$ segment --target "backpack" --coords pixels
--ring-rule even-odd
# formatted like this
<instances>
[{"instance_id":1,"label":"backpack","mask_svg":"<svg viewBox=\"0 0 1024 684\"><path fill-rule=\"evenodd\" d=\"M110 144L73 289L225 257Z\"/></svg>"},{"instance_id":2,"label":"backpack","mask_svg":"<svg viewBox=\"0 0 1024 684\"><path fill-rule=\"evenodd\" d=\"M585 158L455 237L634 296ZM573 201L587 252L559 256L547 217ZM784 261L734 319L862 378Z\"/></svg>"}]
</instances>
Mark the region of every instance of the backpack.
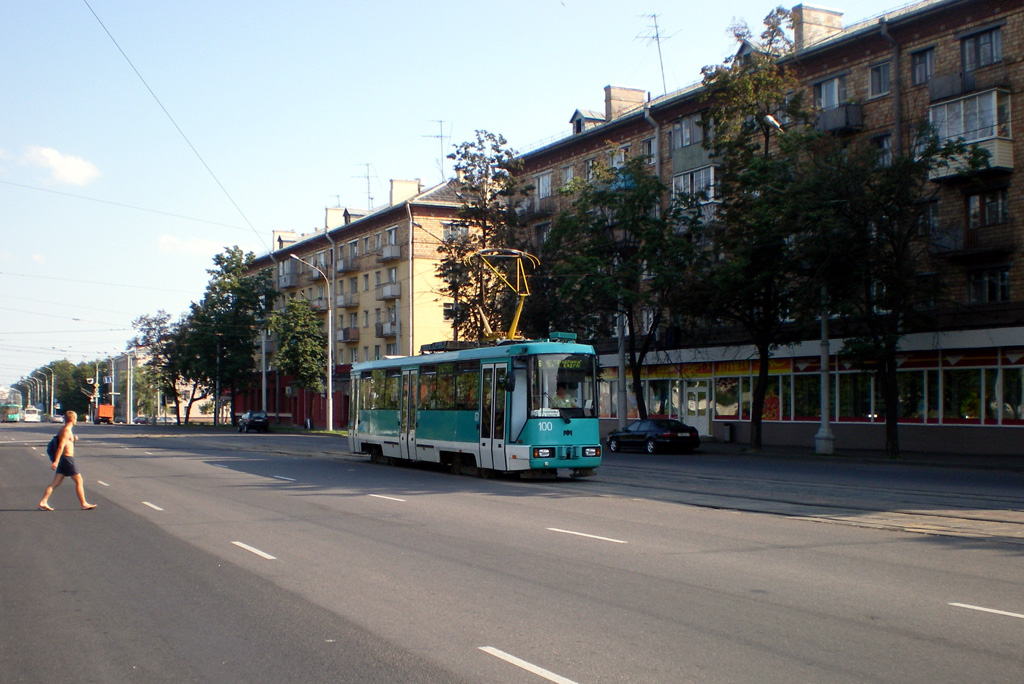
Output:
<instances>
[{"instance_id":1,"label":"backpack","mask_svg":"<svg viewBox=\"0 0 1024 684\"><path fill-rule=\"evenodd\" d=\"M53 437L47 445L46 452L51 462L55 461L57 453L57 449L59 441L59 435L54 435Z\"/></svg>"}]
</instances>

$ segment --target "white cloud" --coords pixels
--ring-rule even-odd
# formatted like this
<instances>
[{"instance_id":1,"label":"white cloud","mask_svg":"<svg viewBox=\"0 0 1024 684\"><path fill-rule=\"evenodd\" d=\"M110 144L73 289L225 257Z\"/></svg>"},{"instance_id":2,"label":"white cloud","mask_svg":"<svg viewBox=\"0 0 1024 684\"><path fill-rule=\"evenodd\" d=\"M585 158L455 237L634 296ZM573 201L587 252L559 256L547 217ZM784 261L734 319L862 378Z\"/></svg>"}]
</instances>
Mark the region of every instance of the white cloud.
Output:
<instances>
[{"instance_id":1,"label":"white cloud","mask_svg":"<svg viewBox=\"0 0 1024 684\"><path fill-rule=\"evenodd\" d=\"M210 257L224 250L223 245L214 241L198 238L191 238L184 240L170 234L163 234L158 239L158 247L161 252L180 255Z\"/></svg>"},{"instance_id":2,"label":"white cloud","mask_svg":"<svg viewBox=\"0 0 1024 684\"><path fill-rule=\"evenodd\" d=\"M81 158L63 154L54 149L35 146L30 146L22 158L25 163L51 170L53 180L80 186L86 185L102 174L95 165Z\"/></svg>"}]
</instances>

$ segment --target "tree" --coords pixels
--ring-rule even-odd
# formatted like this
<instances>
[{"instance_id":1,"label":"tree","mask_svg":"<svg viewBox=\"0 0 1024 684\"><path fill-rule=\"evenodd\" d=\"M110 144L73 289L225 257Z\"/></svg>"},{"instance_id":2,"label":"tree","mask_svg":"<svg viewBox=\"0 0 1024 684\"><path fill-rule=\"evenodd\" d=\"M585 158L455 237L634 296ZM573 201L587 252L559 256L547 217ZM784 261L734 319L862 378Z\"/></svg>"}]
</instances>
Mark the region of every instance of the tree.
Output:
<instances>
[{"instance_id":1,"label":"tree","mask_svg":"<svg viewBox=\"0 0 1024 684\"><path fill-rule=\"evenodd\" d=\"M914 137L905 145L894 145L895 150L908 149L909 153L883 151L869 142L845 144L829 136L822 136L812 144L798 143L805 152L791 190L802 208L804 261L819 266L810 276L827 291L829 312L842 317L849 332L839 353L855 361L862 369L874 370L884 411L886 454L893 459L899 456L900 387L897 371L900 341L910 331L934 329L932 314L942 299L941 280L933 277L935 269L931 254L936 236L927 212L939 189L930 179L938 169L945 175L953 168L966 175L987 165L987 152L958 141L939 141L926 121L920 121L912 130Z\"/></svg>"},{"instance_id":2,"label":"tree","mask_svg":"<svg viewBox=\"0 0 1024 684\"><path fill-rule=\"evenodd\" d=\"M593 181L580 181L568 191L578 193L571 210L557 216L545 246L545 253L552 261L551 270L562 300L572 308L588 314L588 332L594 336L607 336L614 326L615 317L621 317L625 325L628 363L640 418L647 419L647 408L641 388L641 376L644 360L663 324L665 312L691 257L692 244L677 222L678 216L675 211L660 211L667 188L649 171L646 159L638 157L629 160L620 168L598 169Z\"/></svg>"},{"instance_id":3,"label":"tree","mask_svg":"<svg viewBox=\"0 0 1024 684\"><path fill-rule=\"evenodd\" d=\"M246 388L256 376L255 346L259 332L265 324L270 305L276 292L268 269L249 275L255 256L235 246L214 257L214 268L207 271L212 276L202 300L191 305L189 314L192 325L189 341L190 358L195 361L189 370L191 376L214 388L218 403L224 387L230 390L233 409L237 390ZM220 416L215 413L215 425Z\"/></svg>"},{"instance_id":4,"label":"tree","mask_svg":"<svg viewBox=\"0 0 1024 684\"><path fill-rule=\"evenodd\" d=\"M308 301L291 299L283 311L275 311L270 315L269 328L277 334L279 349L276 356L278 366L282 373L293 376L300 387L315 392L325 392L325 377L324 373L327 363L326 344L327 340L319 318Z\"/></svg>"},{"instance_id":5,"label":"tree","mask_svg":"<svg viewBox=\"0 0 1024 684\"><path fill-rule=\"evenodd\" d=\"M453 299L453 333L456 338L483 339L486 326L498 331L516 304L516 298L498 283L494 275L477 260L469 259L470 255L487 248L517 247L517 222L514 203L529 191L529 187L520 187L516 175L519 165L518 156L501 135L478 129L475 140L461 143L448 158L454 160L456 192L460 202L456 221L449 230L438 250L441 255L436 274L444 284L439 293Z\"/></svg>"},{"instance_id":6,"label":"tree","mask_svg":"<svg viewBox=\"0 0 1024 684\"><path fill-rule=\"evenodd\" d=\"M795 251L788 190L792 180L790 159L779 153L776 141L782 130L780 121L803 126L808 116L801 110L798 83L782 59L792 49L784 30L791 25L788 11L779 7L766 16L759 46L754 46L745 24L732 27L741 50L723 65L704 67L704 84L711 134L704 140L716 165L713 197L718 203L716 217L701 228L700 242L708 247L695 284L713 317L744 329L756 351L760 366L751 401L751 445L758 450L762 445L762 417L769 376L769 363L774 347L787 340L784 334L800 294L800 263Z\"/></svg>"}]
</instances>

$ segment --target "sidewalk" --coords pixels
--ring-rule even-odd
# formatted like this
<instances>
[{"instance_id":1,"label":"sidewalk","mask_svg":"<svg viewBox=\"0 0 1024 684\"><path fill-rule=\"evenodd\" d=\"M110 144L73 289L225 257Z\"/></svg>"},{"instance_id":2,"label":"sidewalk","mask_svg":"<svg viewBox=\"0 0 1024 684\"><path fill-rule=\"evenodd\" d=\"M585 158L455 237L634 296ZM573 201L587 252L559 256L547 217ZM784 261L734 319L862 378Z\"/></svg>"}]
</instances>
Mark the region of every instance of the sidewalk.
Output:
<instances>
[{"instance_id":1,"label":"sidewalk","mask_svg":"<svg viewBox=\"0 0 1024 684\"><path fill-rule=\"evenodd\" d=\"M702 443L699 453L730 455L740 455L763 458L800 459L844 463L854 463L859 462L880 464L988 470L1000 470L1014 472L1024 472L1024 444L1020 455L1012 455L975 453L970 454L903 452L898 459L889 458L882 450L839 449L832 455L817 455L812 447L770 445L757 452L749 444L720 442L708 440Z\"/></svg>"}]
</instances>

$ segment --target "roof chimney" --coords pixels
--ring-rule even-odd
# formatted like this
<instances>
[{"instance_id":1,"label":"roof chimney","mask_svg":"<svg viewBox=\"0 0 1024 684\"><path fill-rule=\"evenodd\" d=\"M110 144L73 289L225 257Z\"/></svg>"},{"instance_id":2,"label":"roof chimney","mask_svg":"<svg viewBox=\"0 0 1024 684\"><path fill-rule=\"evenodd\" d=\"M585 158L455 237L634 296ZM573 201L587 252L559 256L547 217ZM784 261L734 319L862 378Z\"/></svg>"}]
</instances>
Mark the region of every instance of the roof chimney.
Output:
<instances>
[{"instance_id":1,"label":"roof chimney","mask_svg":"<svg viewBox=\"0 0 1024 684\"><path fill-rule=\"evenodd\" d=\"M794 46L797 51L822 41L842 31L842 12L835 10L801 4L793 8L791 14L794 32Z\"/></svg>"},{"instance_id":2,"label":"roof chimney","mask_svg":"<svg viewBox=\"0 0 1024 684\"><path fill-rule=\"evenodd\" d=\"M646 91L638 89L607 85L605 89L605 120L610 121L629 111L635 110L643 105L646 99Z\"/></svg>"},{"instance_id":3,"label":"roof chimney","mask_svg":"<svg viewBox=\"0 0 1024 684\"><path fill-rule=\"evenodd\" d=\"M390 201L390 205L393 206L405 201L420 193L421 187L420 179L410 180L401 180L391 179Z\"/></svg>"}]
</instances>

